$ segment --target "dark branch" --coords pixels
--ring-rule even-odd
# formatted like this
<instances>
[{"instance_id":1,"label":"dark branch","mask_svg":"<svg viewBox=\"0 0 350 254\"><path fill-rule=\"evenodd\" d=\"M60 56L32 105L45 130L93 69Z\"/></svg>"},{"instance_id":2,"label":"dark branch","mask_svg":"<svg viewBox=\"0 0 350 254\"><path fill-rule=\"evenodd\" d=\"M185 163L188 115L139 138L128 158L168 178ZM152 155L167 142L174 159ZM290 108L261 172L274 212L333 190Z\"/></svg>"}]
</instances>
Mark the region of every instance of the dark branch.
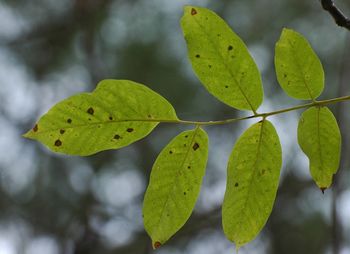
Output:
<instances>
[{"instance_id":1,"label":"dark branch","mask_svg":"<svg viewBox=\"0 0 350 254\"><path fill-rule=\"evenodd\" d=\"M350 19L344 15L342 11L336 6L333 0L321 0L322 5L323 9L327 11L331 14L335 21L337 25L347 28L349 31L350 29Z\"/></svg>"}]
</instances>

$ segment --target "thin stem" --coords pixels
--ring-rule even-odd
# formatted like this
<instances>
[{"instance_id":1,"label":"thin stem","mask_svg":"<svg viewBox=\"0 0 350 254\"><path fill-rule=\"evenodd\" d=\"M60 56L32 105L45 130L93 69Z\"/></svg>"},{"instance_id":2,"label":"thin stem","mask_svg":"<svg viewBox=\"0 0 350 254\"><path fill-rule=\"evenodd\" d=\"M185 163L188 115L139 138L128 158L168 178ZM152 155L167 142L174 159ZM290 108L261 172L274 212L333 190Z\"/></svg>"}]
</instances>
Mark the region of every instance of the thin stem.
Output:
<instances>
[{"instance_id":1,"label":"thin stem","mask_svg":"<svg viewBox=\"0 0 350 254\"><path fill-rule=\"evenodd\" d=\"M285 113L296 110L300 109L307 108L314 106L322 106L326 105L350 100L350 96L342 96L344 97L339 97L331 99L318 101L315 101L308 103L296 106L278 110L270 112L264 113L260 113L244 117L227 119L223 120L215 121L198 121L176 120L161 120L155 119L150 121L167 123L192 124L200 126L209 125L220 125L227 124L243 120L244 120L262 117L260 118L266 118L270 116Z\"/></svg>"}]
</instances>

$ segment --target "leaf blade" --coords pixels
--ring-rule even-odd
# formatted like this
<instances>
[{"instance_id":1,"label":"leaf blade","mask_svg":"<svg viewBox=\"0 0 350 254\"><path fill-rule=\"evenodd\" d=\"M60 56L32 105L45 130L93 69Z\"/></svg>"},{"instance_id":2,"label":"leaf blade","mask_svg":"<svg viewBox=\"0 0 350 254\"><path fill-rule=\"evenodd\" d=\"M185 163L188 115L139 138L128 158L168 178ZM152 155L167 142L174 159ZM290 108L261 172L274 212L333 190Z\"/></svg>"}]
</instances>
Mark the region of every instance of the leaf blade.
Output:
<instances>
[{"instance_id":1,"label":"leaf blade","mask_svg":"<svg viewBox=\"0 0 350 254\"><path fill-rule=\"evenodd\" d=\"M322 65L318 57L307 40L300 34L290 29L285 28L282 32L281 36L275 47L275 68L278 81L285 92L290 96L296 99L309 100L314 100L321 94L324 88L324 73Z\"/></svg>"},{"instance_id":2,"label":"leaf blade","mask_svg":"<svg viewBox=\"0 0 350 254\"><path fill-rule=\"evenodd\" d=\"M326 107L312 107L302 113L298 126L298 142L302 150L310 160L310 172L314 180L318 186L323 191L331 185L333 176L336 173L339 166L341 143L341 134L336 119L330 110Z\"/></svg>"},{"instance_id":3,"label":"leaf blade","mask_svg":"<svg viewBox=\"0 0 350 254\"><path fill-rule=\"evenodd\" d=\"M191 6L186 6L184 10L184 14L181 20L181 25L188 48L188 57L197 76L208 91L218 99L228 105L237 109L256 111L263 101L263 92L260 74L256 65L243 42L220 17L210 10L203 8Z\"/></svg>"},{"instance_id":4,"label":"leaf blade","mask_svg":"<svg viewBox=\"0 0 350 254\"><path fill-rule=\"evenodd\" d=\"M272 210L277 191L281 165L282 165L282 154L280 142L276 131L272 124L267 120L263 120L247 129L238 140L235 145L230 156L227 171L228 171L227 186L223 204L222 213L223 226L226 237L230 240L236 243L238 248L255 238L265 224Z\"/></svg>"},{"instance_id":5,"label":"leaf blade","mask_svg":"<svg viewBox=\"0 0 350 254\"><path fill-rule=\"evenodd\" d=\"M153 166L150 179L150 182L145 195L143 208L144 224L146 230L152 239L153 246L156 248L163 244L182 227L189 217L193 209L199 193L202 180L205 170L208 154L208 137L205 131L198 127L195 130L185 131L174 138L161 152Z\"/></svg>"},{"instance_id":6,"label":"leaf blade","mask_svg":"<svg viewBox=\"0 0 350 254\"><path fill-rule=\"evenodd\" d=\"M158 94L145 86L135 82L126 80L102 80L92 93L84 93L72 96L56 104L44 115L40 119L33 129L27 132L24 137L34 139L39 141L53 151L73 155L90 155L103 150L120 148L128 145L148 135L158 125L157 119L178 120L175 111L169 102Z\"/></svg>"}]
</instances>

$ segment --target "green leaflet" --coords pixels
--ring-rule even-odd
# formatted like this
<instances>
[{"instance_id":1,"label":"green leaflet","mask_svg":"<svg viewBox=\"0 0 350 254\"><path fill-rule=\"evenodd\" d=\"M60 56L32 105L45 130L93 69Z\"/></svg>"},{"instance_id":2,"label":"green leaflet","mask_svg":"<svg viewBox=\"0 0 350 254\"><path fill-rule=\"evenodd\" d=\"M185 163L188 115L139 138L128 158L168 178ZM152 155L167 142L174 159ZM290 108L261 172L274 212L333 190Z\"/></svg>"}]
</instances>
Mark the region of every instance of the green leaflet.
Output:
<instances>
[{"instance_id":1,"label":"green leaflet","mask_svg":"<svg viewBox=\"0 0 350 254\"><path fill-rule=\"evenodd\" d=\"M301 34L289 29L283 29L281 36L275 47L275 66L278 82L286 93L290 96L297 99L303 99L308 100L317 98L322 92L324 87L324 73L322 65L319 59L306 39Z\"/></svg>"},{"instance_id":2,"label":"green leaflet","mask_svg":"<svg viewBox=\"0 0 350 254\"><path fill-rule=\"evenodd\" d=\"M161 152L153 166L150 178L150 182L145 195L143 208L144 224L146 230L152 239L154 249L163 244L184 225L191 214L198 196L207 161L208 153L208 138L205 131L198 127L194 130L186 131L180 134L171 141Z\"/></svg>"},{"instance_id":3,"label":"green leaflet","mask_svg":"<svg viewBox=\"0 0 350 254\"><path fill-rule=\"evenodd\" d=\"M39 121L34 128L25 134L25 137L37 140L44 144L53 151L73 155L90 155L103 150L120 148L128 145L144 137L152 131L158 123L157 119L178 120L175 111L169 102L158 94L145 86L131 81L123 80L105 80L100 82L94 92L75 95L58 103L47 112Z\"/></svg>"},{"instance_id":4,"label":"green leaflet","mask_svg":"<svg viewBox=\"0 0 350 254\"><path fill-rule=\"evenodd\" d=\"M298 127L298 142L302 150L308 157L310 161L310 171L313 178L319 188L323 191L331 185L333 176L336 172L339 166L341 143L341 134L336 119L330 110L326 107L311 107L302 114Z\"/></svg>"},{"instance_id":5,"label":"green leaflet","mask_svg":"<svg viewBox=\"0 0 350 254\"><path fill-rule=\"evenodd\" d=\"M184 16L182 17L181 24L188 49L188 54L194 70L200 80L211 94L228 105L238 109L256 111L263 101L263 92L260 74L255 63L249 53L245 45L242 41L219 16L207 9L198 7L186 6L184 10Z\"/></svg>"},{"instance_id":6,"label":"green leaflet","mask_svg":"<svg viewBox=\"0 0 350 254\"><path fill-rule=\"evenodd\" d=\"M244 132L235 145L229 159L228 166L227 186L223 204L222 213L223 226L226 237L235 243L238 248L243 245L254 239L264 226L272 210L277 191L282 161L282 153L279 138L273 125L266 119L255 124Z\"/></svg>"}]
</instances>

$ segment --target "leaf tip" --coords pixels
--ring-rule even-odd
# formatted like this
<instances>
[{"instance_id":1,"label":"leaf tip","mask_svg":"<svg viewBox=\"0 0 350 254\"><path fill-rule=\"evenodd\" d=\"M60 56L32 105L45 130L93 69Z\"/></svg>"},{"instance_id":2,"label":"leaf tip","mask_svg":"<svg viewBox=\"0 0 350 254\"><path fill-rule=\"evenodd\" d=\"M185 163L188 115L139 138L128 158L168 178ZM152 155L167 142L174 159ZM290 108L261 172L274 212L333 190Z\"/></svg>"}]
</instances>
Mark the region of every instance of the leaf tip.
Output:
<instances>
[{"instance_id":1,"label":"leaf tip","mask_svg":"<svg viewBox=\"0 0 350 254\"><path fill-rule=\"evenodd\" d=\"M157 249L160 248L162 244L158 241L157 241L153 243L153 249Z\"/></svg>"},{"instance_id":2,"label":"leaf tip","mask_svg":"<svg viewBox=\"0 0 350 254\"><path fill-rule=\"evenodd\" d=\"M324 193L327 188L328 187L320 187L320 189L322 193L323 195Z\"/></svg>"}]
</instances>

